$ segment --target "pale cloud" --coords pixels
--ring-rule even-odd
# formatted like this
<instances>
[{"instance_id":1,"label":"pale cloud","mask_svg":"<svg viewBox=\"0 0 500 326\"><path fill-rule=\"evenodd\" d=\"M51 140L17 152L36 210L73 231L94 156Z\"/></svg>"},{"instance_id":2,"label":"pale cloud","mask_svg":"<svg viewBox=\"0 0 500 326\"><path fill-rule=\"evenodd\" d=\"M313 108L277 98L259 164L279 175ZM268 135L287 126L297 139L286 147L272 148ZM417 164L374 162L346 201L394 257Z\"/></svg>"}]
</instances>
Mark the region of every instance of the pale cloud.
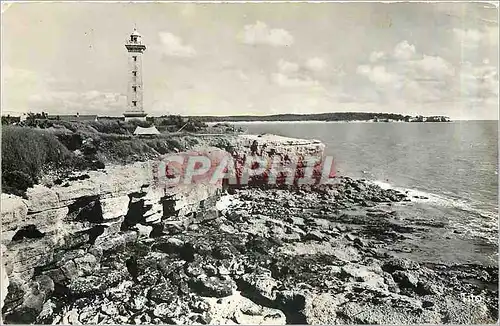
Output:
<instances>
[{"instance_id":1,"label":"pale cloud","mask_svg":"<svg viewBox=\"0 0 500 326\"><path fill-rule=\"evenodd\" d=\"M497 68L489 64L489 59L483 60L483 64L478 66L466 61L461 67L457 67L442 57L435 55L428 55L421 53L417 53L415 46L404 40L396 46L393 53L393 57L399 60L393 61L389 60L382 65L361 65L357 67L357 74L365 77L377 87L381 98L410 103L431 103L461 101L475 103L489 101L498 96L498 75ZM475 33L471 39L478 40ZM370 56L371 60L374 55L375 51Z\"/></svg>"},{"instance_id":2,"label":"pale cloud","mask_svg":"<svg viewBox=\"0 0 500 326\"><path fill-rule=\"evenodd\" d=\"M416 50L414 45L410 44L409 43L408 41L404 40L396 45L394 49L393 54L394 58L398 59L399 60L408 60L412 58L415 54Z\"/></svg>"},{"instance_id":3,"label":"pale cloud","mask_svg":"<svg viewBox=\"0 0 500 326\"><path fill-rule=\"evenodd\" d=\"M488 44L490 46L494 47L498 47L499 41L499 31L498 22L495 26L491 26L487 27L484 28L484 34L485 36L483 42Z\"/></svg>"},{"instance_id":4,"label":"pale cloud","mask_svg":"<svg viewBox=\"0 0 500 326\"><path fill-rule=\"evenodd\" d=\"M318 57L314 57L309 59L306 61L306 66L309 70L316 71L322 71L326 66L326 62L322 59Z\"/></svg>"},{"instance_id":5,"label":"pale cloud","mask_svg":"<svg viewBox=\"0 0 500 326\"><path fill-rule=\"evenodd\" d=\"M299 69L299 65L296 63L291 62L281 59L278 62L278 68L282 73L287 74L294 73L298 71Z\"/></svg>"},{"instance_id":6,"label":"pale cloud","mask_svg":"<svg viewBox=\"0 0 500 326\"><path fill-rule=\"evenodd\" d=\"M56 91L33 94L28 97L28 102L33 110L38 111L48 111L55 114L66 114L69 112L89 112L98 113L104 115L117 110L122 110L126 105L126 96L120 93L106 92L102 92L95 90L92 90L83 92L65 91Z\"/></svg>"},{"instance_id":7,"label":"pale cloud","mask_svg":"<svg viewBox=\"0 0 500 326\"><path fill-rule=\"evenodd\" d=\"M265 23L258 20L255 24L251 25L245 25L243 30L238 36L244 44L255 45L263 44L268 45L279 47L280 46L289 46L294 43L294 39L292 35L287 31L283 29L271 28Z\"/></svg>"},{"instance_id":8,"label":"pale cloud","mask_svg":"<svg viewBox=\"0 0 500 326\"><path fill-rule=\"evenodd\" d=\"M394 84L392 83L398 82L399 78L398 75L388 71L384 66L376 66L372 67L367 65L362 65L357 67L357 74L367 77L370 81L377 85L382 86L389 84Z\"/></svg>"},{"instance_id":9,"label":"pale cloud","mask_svg":"<svg viewBox=\"0 0 500 326\"><path fill-rule=\"evenodd\" d=\"M196 51L192 46L184 44L181 38L171 33L167 32L159 32L160 41L162 46L162 53L168 56L181 57L192 57L196 55Z\"/></svg>"},{"instance_id":10,"label":"pale cloud","mask_svg":"<svg viewBox=\"0 0 500 326\"><path fill-rule=\"evenodd\" d=\"M424 54L422 59L408 62L408 65L412 66L417 69L420 74L424 74L423 78L430 77L439 78L437 77L452 76L456 73L453 67L449 62L442 58L438 56L430 56Z\"/></svg>"},{"instance_id":11,"label":"pale cloud","mask_svg":"<svg viewBox=\"0 0 500 326\"><path fill-rule=\"evenodd\" d=\"M240 80L245 81L243 82L248 82L250 80L249 76L242 71L238 69L237 74Z\"/></svg>"},{"instance_id":12,"label":"pale cloud","mask_svg":"<svg viewBox=\"0 0 500 326\"><path fill-rule=\"evenodd\" d=\"M457 39L463 46L468 47L477 47L486 35L480 31L476 29L468 29L454 28L453 30L454 34Z\"/></svg>"},{"instance_id":13,"label":"pale cloud","mask_svg":"<svg viewBox=\"0 0 500 326\"><path fill-rule=\"evenodd\" d=\"M463 97L473 98L482 101L498 97L499 93L499 87L498 72L496 67L488 65L475 66L468 62L466 62L461 66L460 77L458 88L459 95Z\"/></svg>"},{"instance_id":14,"label":"pale cloud","mask_svg":"<svg viewBox=\"0 0 500 326\"><path fill-rule=\"evenodd\" d=\"M304 87L310 87L319 86L319 82L308 77L304 78L292 77L282 73L273 73L271 76L272 81L277 85L284 87L293 87L297 88Z\"/></svg>"},{"instance_id":15,"label":"pale cloud","mask_svg":"<svg viewBox=\"0 0 500 326\"><path fill-rule=\"evenodd\" d=\"M376 62L385 57L385 53L381 51L373 51L370 55L369 60L372 62Z\"/></svg>"}]
</instances>

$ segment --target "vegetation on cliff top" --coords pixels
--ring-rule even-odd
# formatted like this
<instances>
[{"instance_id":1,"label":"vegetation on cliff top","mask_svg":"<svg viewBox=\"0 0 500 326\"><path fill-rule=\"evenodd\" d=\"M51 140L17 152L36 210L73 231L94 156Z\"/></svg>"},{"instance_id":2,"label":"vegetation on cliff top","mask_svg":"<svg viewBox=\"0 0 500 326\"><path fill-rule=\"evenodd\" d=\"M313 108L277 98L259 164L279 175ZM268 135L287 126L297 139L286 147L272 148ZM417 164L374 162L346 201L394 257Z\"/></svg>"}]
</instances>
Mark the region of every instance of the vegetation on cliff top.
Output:
<instances>
[{"instance_id":1,"label":"vegetation on cliff top","mask_svg":"<svg viewBox=\"0 0 500 326\"><path fill-rule=\"evenodd\" d=\"M2 192L23 195L28 188L42 181L42 177L50 175L52 179L64 177L78 170L92 170L104 168L108 164L125 164L152 159L161 155L173 152L186 150L201 143L226 149L227 144L222 137L204 137L189 132L179 133L166 133L144 137L134 136L133 132L137 126L148 127L151 123L138 121L128 122L111 120L75 122L43 119L31 119L16 125L4 125L2 129ZM158 129L176 129L180 123L176 118L172 118L163 123ZM188 129L203 131L201 124L193 122Z\"/></svg>"}]
</instances>

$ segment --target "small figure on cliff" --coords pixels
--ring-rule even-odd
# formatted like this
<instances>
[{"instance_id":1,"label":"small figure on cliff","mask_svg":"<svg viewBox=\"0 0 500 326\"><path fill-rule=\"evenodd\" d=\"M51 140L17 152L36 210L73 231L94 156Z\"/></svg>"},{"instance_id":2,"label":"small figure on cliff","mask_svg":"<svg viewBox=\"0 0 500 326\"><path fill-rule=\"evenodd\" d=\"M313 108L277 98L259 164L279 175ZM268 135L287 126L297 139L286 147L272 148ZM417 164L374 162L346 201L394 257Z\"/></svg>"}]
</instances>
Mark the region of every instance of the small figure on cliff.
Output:
<instances>
[{"instance_id":1,"label":"small figure on cliff","mask_svg":"<svg viewBox=\"0 0 500 326\"><path fill-rule=\"evenodd\" d=\"M130 258L126 260L126 266L129 273L132 277L133 281L136 283L138 283L138 278L137 280L138 275L138 271L137 260L135 256L131 256Z\"/></svg>"}]
</instances>

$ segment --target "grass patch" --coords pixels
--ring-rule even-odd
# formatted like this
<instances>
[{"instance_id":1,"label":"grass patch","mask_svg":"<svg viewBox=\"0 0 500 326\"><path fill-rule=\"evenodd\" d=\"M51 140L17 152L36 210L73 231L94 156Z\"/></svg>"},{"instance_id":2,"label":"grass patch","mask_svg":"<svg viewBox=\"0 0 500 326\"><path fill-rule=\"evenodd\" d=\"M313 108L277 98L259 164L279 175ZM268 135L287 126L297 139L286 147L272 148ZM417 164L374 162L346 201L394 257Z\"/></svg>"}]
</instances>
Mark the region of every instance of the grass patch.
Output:
<instances>
[{"instance_id":1,"label":"grass patch","mask_svg":"<svg viewBox=\"0 0 500 326\"><path fill-rule=\"evenodd\" d=\"M35 129L10 126L4 126L2 129L2 191L19 194L19 192L23 192L34 183L37 183L43 169L47 168L56 169L63 167L72 167L77 163L77 159L57 138L53 133Z\"/></svg>"}]
</instances>

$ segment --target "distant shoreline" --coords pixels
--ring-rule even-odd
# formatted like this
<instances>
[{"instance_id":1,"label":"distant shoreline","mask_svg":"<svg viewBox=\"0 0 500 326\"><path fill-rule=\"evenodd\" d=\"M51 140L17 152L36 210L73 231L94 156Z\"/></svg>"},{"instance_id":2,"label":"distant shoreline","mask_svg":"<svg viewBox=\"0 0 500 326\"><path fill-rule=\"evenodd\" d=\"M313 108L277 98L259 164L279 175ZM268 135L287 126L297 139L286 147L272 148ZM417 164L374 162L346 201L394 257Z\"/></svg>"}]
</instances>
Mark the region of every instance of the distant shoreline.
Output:
<instances>
[{"instance_id":1,"label":"distant shoreline","mask_svg":"<svg viewBox=\"0 0 500 326\"><path fill-rule=\"evenodd\" d=\"M362 120L348 121L342 120L344 121L331 121L309 120L295 120L297 121L289 120L282 121L276 120L277 121L259 120L237 121L227 121L221 120L223 121L211 121L206 123L210 125L221 124L227 123L228 124L263 124L261 123L270 124L290 124L294 123L294 124L298 123L302 124L323 123L343 123L341 124L348 123L415 123L417 122L395 121L390 121L386 122L378 121L380 122ZM422 123L432 123L435 121L430 121L428 122L419 122ZM470 120L459 120L462 121L468 121ZM437 123L443 123L441 122L434 122ZM472 122L476 120L471 120ZM452 122L451 120L447 122Z\"/></svg>"}]
</instances>

